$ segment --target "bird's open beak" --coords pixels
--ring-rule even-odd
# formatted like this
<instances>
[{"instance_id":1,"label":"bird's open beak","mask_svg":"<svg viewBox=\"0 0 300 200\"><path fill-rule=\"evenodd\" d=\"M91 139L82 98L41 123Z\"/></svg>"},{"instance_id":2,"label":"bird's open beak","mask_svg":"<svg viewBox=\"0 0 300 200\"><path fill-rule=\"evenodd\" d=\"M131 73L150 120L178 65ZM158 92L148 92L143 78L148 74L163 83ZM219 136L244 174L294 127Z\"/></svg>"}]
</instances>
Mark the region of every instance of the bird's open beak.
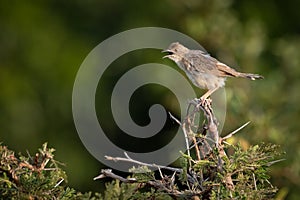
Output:
<instances>
[{"instance_id":1,"label":"bird's open beak","mask_svg":"<svg viewBox=\"0 0 300 200\"><path fill-rule=\"evenodd\" d=\"M174 55L173 51L172 51L168 49L164 50L163 49L162 53L166 53L168 54L162 57L164 58L169 58L173 53Z\"/></svg>"}]
</instances>

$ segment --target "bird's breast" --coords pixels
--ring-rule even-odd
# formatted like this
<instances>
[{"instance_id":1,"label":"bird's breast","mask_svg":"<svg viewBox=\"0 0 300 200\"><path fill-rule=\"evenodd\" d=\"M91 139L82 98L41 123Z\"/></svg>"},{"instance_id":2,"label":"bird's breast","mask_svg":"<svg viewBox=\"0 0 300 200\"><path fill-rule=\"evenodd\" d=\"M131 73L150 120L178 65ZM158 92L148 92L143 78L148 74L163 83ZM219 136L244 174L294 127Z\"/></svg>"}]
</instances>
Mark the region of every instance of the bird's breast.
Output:
<instances>
[{"instance_id":1,"label":"bird's breast","mask_svg":"<svg viewBox=\"0 0 300 200\"><path fill-rule=\"evenodd\" d=\"M194 74L187 72L186 73L188 77L193 83L196 86L203 89L207 89L210 90L216 88L222 87L226 84L225 83L226 78L222 77L218 77L214 75L205 73L194 73Z\"/></svg>"}]
</instances>

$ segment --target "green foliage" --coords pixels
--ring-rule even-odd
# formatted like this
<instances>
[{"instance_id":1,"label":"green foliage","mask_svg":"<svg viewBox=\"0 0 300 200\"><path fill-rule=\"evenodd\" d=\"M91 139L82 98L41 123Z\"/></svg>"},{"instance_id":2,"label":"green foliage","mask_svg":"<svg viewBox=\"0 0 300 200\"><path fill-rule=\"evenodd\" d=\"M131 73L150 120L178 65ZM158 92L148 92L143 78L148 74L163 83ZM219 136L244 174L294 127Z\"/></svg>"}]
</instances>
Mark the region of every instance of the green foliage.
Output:
<instances>
[{"instance_id":1,"label":"green foliage","mask_svg":"<svg viewBox=\"0 0 300 200\"><path fill-rule=\"evenodd\" d=\"M137 182L145 182L150 181L155 179L155 177L153 171L152 171L145 166L141 166L143 167L136 168L134 167L129 170L129 172L133 173L133 178L135 178L139 181Z\"/></svg>"},{"instance_id":2,"label":"green foliage","mask_svg":"<svg viewBox=\"0 0 300 200\"><path fill-rule=\"evenodd\" d=\"M123 199L121 200L134 199L138 200L141 199L159 199L163 200L164 199L168 200L169 199L173 199L169 195L163 192L158 191L154 188L148 186L146 180L143 185L143 183L122 183L121 184L119 180L115 180L111 182L106 184L106 189L104 195L104 200L112 200L110 199L116 200ZM138 180L141 181L143 180Z\"/></svg>"},{"instance_id":3,"label":"green foliage","mask_svg":"<svg viewBox=\"0 0 300 200\"><path fill-rule=\"evenodd\" d=\"M20 154L16 156L14 152L5 146L0 145L0 153L1 157L0 164L0 199L39 199L37 200L48 199L94 199L101 197L97 194L93 198L91 193L87 193L83 194L65 186L63 182L67 182L67 177L64 171L59 167L59 163L54 160L54 148L48 148L46 142L35 156L28 155L27 157Z\"/></svg>"},{"instance_id":4,"label":"green foliage","mask_svg":"<svg viewBox=\"0 0 300 200\"><path fill-rule=\"evenodd\" d=\"M278 145L267 144L263 144L252 146L245 151L240 145L228 145L224 146L229 153L228 157L224 157L220 158L218 151L212 151L210 155L203 159L198 161L193 161L189 156L183 155L180 159L186 160L185 164L192 160L193 165L189 169L176 174L176 178L172 175L161 174L156 176L144 166L131 170L132 174L131 178L135 178L136 182L132 183L126 182L120 183L118 179L106 185L105 197L111 199L146 199L153 198L157 199L161 198L166 199L170 198L185 199L195 198L206 199L274 199L278 189L270 183L269 169L272 164L277 162L283 154ZM232 181L233 185L229 187L229 176Z\"/></svg>"},{"instance_id":5,"label":"green foliage","mask_svg":"<svg viewBox=\"0 0 300 200\"><path fill-rule=\"evenodd\" d=\"M122 183L121 184L119 180L115 180L111 182L106 184L106 189L104 195L104 200L125 200L129 199L134 200L155 199L159 199L163 200L165 199L167 200L172 198L166 194L158 192L153 188L149 188L146 184L136 183Z\"/></svg>"},{"instance_id":6,"label":"green foliage","mask_svg":"<svg viewBox=\"0 0 300 200\"><path fill-rule=\"evenodd\" d=\"M106 189L103 196L99 194L94 195L90 192L84 194L66 186L67 178L66 174L60 167L61 164L54 160L53 149L44 144L42 148L33 156L24 156L20 154L17 157L14 152L10 150L5 146L0 146L1 163L0 168L0 199L61 199L65 200L70 199L89 199L94 200L101 199L105 200L134 199L171 199L175 198L182 199L188 199L196 196L201 199L227 199L231 198L248 199L272 199L278 189L270 184L269 168L275 161L283 155L278 146L274 145L266 144L255 145L245 150L239 145L225 145L229 156L220 158L218 151L213 151L204 159L196 161L183 153L180 159L181 167L181 172L173 173L169 176L161 171L155 173L145 166L129 169L132 174L128 179L131 182L121 182L117 179L110 182L106 183ZM233 189L227 187L227 179L230 175L233 181ZM189 167L188 163L193 163Z\"/></svg>"},{"instance_id":7,"label":"green foliage","mask_svg":"<svg viewBox=\"0 0 300 200\"><path fill-rule=\"evenodd\" d=\"M77 191L72 188L66 186L67 177L64 171L60 168L60 164L54 159L54 148L48 148L46 142L35 156L24 156L20 154L16 157L14 151L10 150L5 146L0 145L0 153L1 157L0 164L0 199L13 199L17 200L22 199L32 199L43 200L54 199L67 200L71 199L78 200L97 200L144 199L154 198L157 199L169 199L171 198L162 193L157 193L154 188L150 188L144 183L155 179L154 173L146 167L134 168L130 170L135 174L132 176L139 180L137 183L129 183L131 184L120 183L118 179L106 184L106 188L103 197L97 192L94 196L91 192L83 193Z\"/></svg>"},{"instance_id":8,"label":"green foliage","mask_svg":"<svg viewBox=\"0 0 300 200\"><path fill-rule=\"evenodd\" d=\"M233 146L234 150L234 154L230 156L230 161L224 165L225 172L232 174L231 175L235 184L235 191L232 196L240 197L246 199L269 199L274 198L277 188L272 186L270 182L269 168L273 163L277 159L282 156L282 152L279 151L279 147L275 145L269 144L262 144L258 145L252 146L248 149L246 151L242 150L241 145Z\"/></svg>"}]
</instances>

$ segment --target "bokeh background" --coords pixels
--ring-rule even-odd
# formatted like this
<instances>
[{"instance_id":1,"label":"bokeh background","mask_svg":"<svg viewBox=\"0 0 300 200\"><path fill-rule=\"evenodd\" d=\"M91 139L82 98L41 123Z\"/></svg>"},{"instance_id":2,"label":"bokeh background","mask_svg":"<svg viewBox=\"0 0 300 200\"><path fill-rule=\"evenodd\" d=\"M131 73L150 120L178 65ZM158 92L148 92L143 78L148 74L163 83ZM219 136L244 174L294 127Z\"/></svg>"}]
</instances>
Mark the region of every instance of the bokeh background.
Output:
<instances>
[{"instance_id":1,"label":"bokeh background","mask_svg":"<svg viewBox=\"0 0 300 200\"><path fill-rule=\"evenodd\" d=\"M300 109L299 105L300 95L300 2L295 0L280 1L212 0L183 0L121 1L114 0L60 1L52 0L36 1L32 0L22 1L0 1L0 141L16 151L25 153L27 149L32 155L45 142L56 149L56 159L66 164L65 169L69 177L68 184L81 191L102 191L105 181L92 181L103 166L86 151L77 134L72 117L72 89L76 73L87 54L102 41L115 34L129 29L148 26L165 27L179 31L192 37L205 47L212 55L238 70L259 73L265 76L264 80L255 82L236 79L227 80L227 117L223 131L224 135L250 120L251 124L235 137L233 142L238 141L246 147L263 141L279 144L286 153L286 160L271 167L272 183L279 188L279 195L284 199L297 199L300 195L300 122ZM154 142L150 140L150 144L127 140L120 136L111 116L109 98L115 81L132 66L148 62L161 62L177 68L172 62L162 61L160 51L144 50L125 55L112 64L112 68L106 72L101 82L104 88L97 92L97 99L104 99L96 105L99 119L112 140L118 145L141 144L148 150ZM141 125L147 124L147 108L153 103L163 103L167 109L176 112L178 104L170 92L158 86L149 87L147 86L136 92L133 97L140 100L131 107L132 117ZM165 131L171 131L176 125L172 123ZM195 89L200 94L204 91Z\"/></svg>"}]
</instances>

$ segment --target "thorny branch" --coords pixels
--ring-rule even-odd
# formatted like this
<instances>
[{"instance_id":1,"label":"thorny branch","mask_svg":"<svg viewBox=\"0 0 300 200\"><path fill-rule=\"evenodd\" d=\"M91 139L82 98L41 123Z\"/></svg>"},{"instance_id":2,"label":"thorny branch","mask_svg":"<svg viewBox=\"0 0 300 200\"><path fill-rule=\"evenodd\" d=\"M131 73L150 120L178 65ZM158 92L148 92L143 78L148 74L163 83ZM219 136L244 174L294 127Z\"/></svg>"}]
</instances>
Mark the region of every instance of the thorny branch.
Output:
<instances>
[{"instance_id":1,"label":"thorny branch","mask_svg":"<svg viewBox=\"0 0 300 200\"><path fill-rule=\"evenodd\" d=\"M191 112L188 110L187 116L183 124L182 128L187 130L189 132L193 132L191 127L195 126L194 124L196 113L198 113L202 110L207 121L207 124L204 124L202 129L205 130L205 135L207 139L208 132L213 140L216 148L219 153L218 157L219 162L217 168L218 170L222 171L223 159L221 159L227 156L223 148L222 141L223 140L220 136L218 130L218 122L213 112L212 105L212 100L209 98L203 100L199 99L195 99L190 102L189 109L193 104L194 108ZM201 161L200 152L204 157L209 154L212 149L209 145L207 140L204 138L195 136L195 134L192 134L192 138L198 160ZM235 188L230 174L228 173L225 177L224 181L227 188L231 190ZM208 146L209 151L206 154L205 150ZM232 136L235 133L231 133L231 135L229 133L228 138ZM199 138L202 144L198 145ZM204 133L199 133L202 134Z\"/></svg>"},{"instance_id":2,"label":"thorny branch","mask_svg":"<svg viewBox=\"0 0 300 200\"><path fill-rule=\"evenodd\" d=\"M201 157L205 156L206 152L212 151L211 150L211 148L208 142L213 140L217 147L218 145L219 137L218 128L217 130L218 123L215 117L214 116L211 104L212 103L211 99L206 99L202 100L198 99L193 99L195 100L190 101L187 112L187 115L182 125L183 132L187 132L194 144L193 146L195 149L198 161L199 160L201 160ZM196 131L193 131L193 128L196 128L196 130L200 130L199 129L198 125L195 124L196 118L196 114L201 112L199 111L202 110L207 121L207 124L204 123L202 127L202 133L198 134L195 134ZM207 131L212 137L211 139L207 135ZM191 112L190 110L193 105L193 109ZM198 145L198 143L200 143L203 145ZM201 139L200 141L198 140Z\"/></svg>"},{"instance_id":3,"label":"thorny branch","mask_svg":"<svg viewBox=\"0 0 300 200\"><path fill-rule=\"evenodd\" d=\"M188 157L191 157L190 149L195 149L197 159L195 160L189 159L189 167L187 172L180 168L176 168L141 162L130 158L126 152L124 151L125 157L117 157L105 156L106 159L118 162L128 162L152 168L159 170L161 179L150 180L146 183L156 188L166 192L174 196L179 196L184 194L178 190L174 189L175 175L179 176L183 174L187 177L186 184L190 192L189 194L193 196L205 193L207 189L203 185L204 182L210 179L206 174L206 178L201 170L198 173L193 170L191 162L193 161L194 163L201 162L204 158L209 157L214 149L218 152L218 162L216 168L219 172L224 172L223 168L224 160L227 156L223 148L225 140L233 136L237 132L249 124L248 122L229 134L223 138L220 137L218 130L218 122L213 112L211 99L207 99L203 100L199 99L194 99L189 104L186 117L182 123L169 113L172 119L173 119L182 127L186 142L186 149ZM94 180L109 177L119 180L126 183L131 183L138 182L138 180L134 178L124 178L113 173L111 169L103 169L100 175L94 178ZM223 182L230 191L234 190L234 185L232 179L232 174L226 173ZM196 118L200 111L202 111L206 120L201 127L195 124ZM161 169L169 170L174 172L172 177L167 176L162 174ZM194 144L190 146L190 141Z\"/></svg>"},{"instance_id":4,"label":"thorny branch","mask_svg":"<svg viewBox=\"0 0 300 200\"><path fill-rule=\"evenodd\" d=\"M153 164L150 164L135 160L129 157L127 153L125 151L124 154L126 157L127 158L117 157L106 156L104 157L108 160L116 161L114 162L121 161L128 162L137 164L141 166L146 166L151 168L160 169L165 169L177 172L182 172L182 169L178 168L176 168L165 166Z\"/></svg>"}]
</instances>

